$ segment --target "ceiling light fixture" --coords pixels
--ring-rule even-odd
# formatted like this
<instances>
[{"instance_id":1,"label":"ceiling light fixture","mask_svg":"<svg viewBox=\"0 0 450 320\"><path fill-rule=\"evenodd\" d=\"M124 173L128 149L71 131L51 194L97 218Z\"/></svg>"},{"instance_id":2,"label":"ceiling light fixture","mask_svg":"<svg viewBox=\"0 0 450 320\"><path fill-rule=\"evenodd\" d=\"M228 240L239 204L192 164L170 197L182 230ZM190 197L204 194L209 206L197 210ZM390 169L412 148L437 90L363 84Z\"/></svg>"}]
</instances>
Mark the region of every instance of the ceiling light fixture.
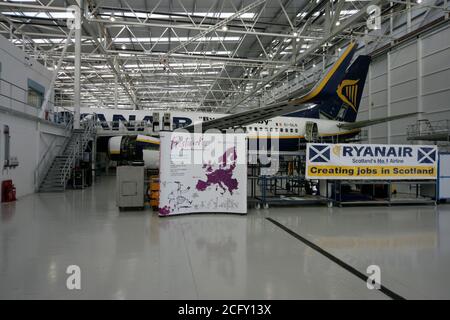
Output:
<instances>
[{"instance_id":1,"label":"ceiling light fixture","mask_svg":"<svg viewBox=\"0 0 450 320\"><path fill-rule=\"evenodd\" d=\"M228 31L228 29L227 25L223 25L225 26L222 26L222 31Z\"/></svg>"}]
</instances>

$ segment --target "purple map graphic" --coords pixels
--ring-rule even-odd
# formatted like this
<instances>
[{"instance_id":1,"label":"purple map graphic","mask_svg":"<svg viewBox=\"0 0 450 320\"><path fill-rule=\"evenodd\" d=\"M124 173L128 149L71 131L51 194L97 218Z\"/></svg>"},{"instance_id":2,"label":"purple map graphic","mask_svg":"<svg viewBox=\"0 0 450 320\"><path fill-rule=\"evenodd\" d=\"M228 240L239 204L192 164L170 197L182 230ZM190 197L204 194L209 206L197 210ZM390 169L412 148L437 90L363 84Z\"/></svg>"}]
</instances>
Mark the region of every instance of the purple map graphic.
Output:
<instances>
[{"instance_id":1,"label":"purple map graphic","mask_svg":"<svg viewBox=\"0 0 450 320\"><path fill-rule=\"evenodd\" d=\"M161 208L159 208L159 214L162 215L169 215L170 213L170 208L169 206L165 206Z\"/></svg>"},{"instance_id":2,"label":"purple map graphic","mask_svg":"<svg viewBox=\"0 0 450 320\"><path fill-rule=\"evenodd\" d=\"M236 162L237 156L235 147L230 147L219 159L219 168L215 170L211 164L204 164L203 167L206 171L205 173L207 177L206 181L198 180L195 188L199 191L203 191L207 188L213 185L217 185L219 187L223 190L222 195L228 190L232 196L234 190L238 190L238 183L237 179L233 178L234 169L236 168ZM227 168L227 162L231 163Z\"/></svg>"}]
</instances>

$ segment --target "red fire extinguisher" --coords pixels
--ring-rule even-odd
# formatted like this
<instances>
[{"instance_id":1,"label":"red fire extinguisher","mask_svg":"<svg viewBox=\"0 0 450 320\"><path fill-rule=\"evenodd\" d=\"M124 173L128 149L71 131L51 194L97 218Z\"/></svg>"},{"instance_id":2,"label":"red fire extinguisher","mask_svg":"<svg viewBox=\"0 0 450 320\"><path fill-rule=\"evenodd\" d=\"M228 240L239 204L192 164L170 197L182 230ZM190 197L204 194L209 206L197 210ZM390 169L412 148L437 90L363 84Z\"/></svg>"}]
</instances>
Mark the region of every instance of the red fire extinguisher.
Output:
<instances>
[{"instance_id":1,"label":"red fire extinguisher","mask_svg":"<svg viewBox=\"0 0 450 320\"><path fill-rule=\"evenodd\" d=\"M16 201L16 189L12 182L12 180L6 180L2 182L2 189L1 198L1 202L11 202Z\"/></svg>"}]
</instances>

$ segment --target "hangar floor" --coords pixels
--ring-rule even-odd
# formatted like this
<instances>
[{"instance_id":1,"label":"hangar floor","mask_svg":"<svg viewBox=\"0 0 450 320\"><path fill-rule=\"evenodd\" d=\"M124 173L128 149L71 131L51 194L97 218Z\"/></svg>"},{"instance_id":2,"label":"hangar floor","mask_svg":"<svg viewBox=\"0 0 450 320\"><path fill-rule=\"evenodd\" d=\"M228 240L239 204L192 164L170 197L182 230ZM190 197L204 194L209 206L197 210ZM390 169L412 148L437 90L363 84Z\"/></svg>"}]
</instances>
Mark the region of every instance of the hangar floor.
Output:
<instances>
[{"instance_id":1,"label":"hangar floor","mask_svg":"<svg viewBox=\"0 0 450 320\"><path fill-rule=\"evenodd\" d=\"M368 290L365 282L350 271L295 237L294 233L310 241L355 270L365 274L367 266L375 264L380 267L382 285L406 299L450 298L450 205L414 207L354 207L346 208L308 207L281 207L264 210L250 210L248 216L207 214L160 218L150 211L118 212L114 199L114 177L104 177L92 188L52 194L35 194L24 197L15 203L1 205L0 238L0 299L71 299L88 298L113 299L389 299L389 295L377 290ZM66 267L74 264L81 267L81 290L67 290L66 285ZM290 233L265 218L271 218L289 229Z\"/></svg>"}]
</instances>

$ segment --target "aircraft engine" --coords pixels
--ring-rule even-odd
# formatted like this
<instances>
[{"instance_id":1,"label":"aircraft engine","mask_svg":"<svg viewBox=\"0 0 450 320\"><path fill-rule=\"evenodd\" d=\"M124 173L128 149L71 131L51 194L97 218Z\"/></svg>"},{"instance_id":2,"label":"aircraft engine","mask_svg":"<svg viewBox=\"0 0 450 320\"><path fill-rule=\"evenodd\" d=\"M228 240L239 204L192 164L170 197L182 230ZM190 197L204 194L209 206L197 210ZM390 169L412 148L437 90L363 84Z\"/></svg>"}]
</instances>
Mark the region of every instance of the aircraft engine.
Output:
<instances>
[{"instance_id":1,"label":"aircraft engine","mask_svg":"<svg viewBox=\"0 0 450 320\"><path fill-rule=\"evenodd\" d=\"M144 167L152 169L159 169L159 147L160 141L158 138L144 135L129 135L127 136L119 136L111 137L108 142L108 154L111 160L116 161L120 164L123 164L132 161L144 161Z\"/></svg>"},{"instance_id":2,"label":"aircraft engine","mask_svg":"<svg viewBox=\"0 0 450 320\"><path fill-rule=\"evenodd\" d=\"M307 121L305 125L305 140L309 142L314 142L318 140L319 135L317 123L309 121Z\"/></svg>"}]
</instances>

